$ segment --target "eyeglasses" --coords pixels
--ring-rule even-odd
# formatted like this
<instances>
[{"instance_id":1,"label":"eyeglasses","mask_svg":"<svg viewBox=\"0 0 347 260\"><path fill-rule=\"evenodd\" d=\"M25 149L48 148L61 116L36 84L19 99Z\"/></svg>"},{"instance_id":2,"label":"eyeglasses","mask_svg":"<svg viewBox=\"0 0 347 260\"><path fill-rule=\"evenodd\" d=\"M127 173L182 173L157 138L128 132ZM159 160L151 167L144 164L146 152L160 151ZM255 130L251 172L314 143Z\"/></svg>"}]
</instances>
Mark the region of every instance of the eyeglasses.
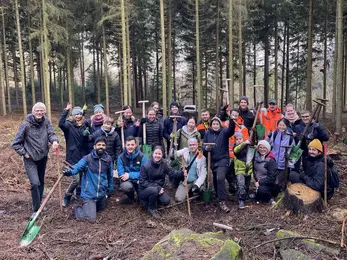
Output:
<instances>
[{"instance_id":1,"label":"eyeglasses","mask_svg":"<svg viewBox=\"0 0 347 260\"><path fill-rule=\"evenodd\" d=\"M302 116L302 118L309 118L311 116Z\"/></svg>"}]
</instances>

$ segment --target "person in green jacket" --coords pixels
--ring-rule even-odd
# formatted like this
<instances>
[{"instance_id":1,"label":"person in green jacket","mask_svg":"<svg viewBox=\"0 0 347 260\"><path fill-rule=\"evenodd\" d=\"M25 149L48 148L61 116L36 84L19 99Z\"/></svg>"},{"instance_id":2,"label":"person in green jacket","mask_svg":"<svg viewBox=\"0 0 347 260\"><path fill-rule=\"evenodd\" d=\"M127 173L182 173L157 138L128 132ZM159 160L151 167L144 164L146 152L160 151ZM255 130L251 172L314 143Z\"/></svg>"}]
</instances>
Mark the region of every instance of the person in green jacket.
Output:
<instances>
[{"instance_id":1,"label":"person in green jacket","mask_svg":"<svg viewBox=\"0 0 347 260\"><path fill-rule=\"evenodd\" d=\"M248 164L246 164L247 156L247 147L251 144L249 140L244 141L244 138L241 132L237 132L234 134L235 140L234 152L235 156L234 161L234 166L237 182L237 193L239 201L239 209L245 209L245 201L248 194L251 178L253 171L252 159Z\"/></svg>"}]
</instances>

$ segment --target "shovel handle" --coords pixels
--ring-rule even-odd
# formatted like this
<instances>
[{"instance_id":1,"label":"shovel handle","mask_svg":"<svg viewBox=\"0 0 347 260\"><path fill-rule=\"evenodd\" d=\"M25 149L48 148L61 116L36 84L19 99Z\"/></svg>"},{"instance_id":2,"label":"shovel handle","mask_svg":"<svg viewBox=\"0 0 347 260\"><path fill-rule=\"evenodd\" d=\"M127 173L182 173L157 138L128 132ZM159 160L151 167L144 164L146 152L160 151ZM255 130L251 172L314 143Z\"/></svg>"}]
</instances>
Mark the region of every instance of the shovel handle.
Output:
<instances>
[{"instance_id":1,"label":"shovel handle","mask_svg":"<svg viewBox=\"0 0 347 260\"><path fill-rule=\"evenodd\" d=\"M63 163L67 166L73 170L74 170L74 168L69 162L65 161Z\"/></svg>"}]
</instances>

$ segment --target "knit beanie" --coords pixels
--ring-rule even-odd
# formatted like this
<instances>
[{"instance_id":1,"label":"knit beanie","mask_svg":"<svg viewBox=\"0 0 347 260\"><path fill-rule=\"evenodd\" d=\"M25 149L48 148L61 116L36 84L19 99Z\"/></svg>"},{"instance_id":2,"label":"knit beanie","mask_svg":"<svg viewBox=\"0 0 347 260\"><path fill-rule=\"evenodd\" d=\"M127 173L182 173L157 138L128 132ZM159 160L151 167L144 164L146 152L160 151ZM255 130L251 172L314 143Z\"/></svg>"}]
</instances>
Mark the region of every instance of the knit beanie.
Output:
<instances>
[{"instance_id":1,"label":"knit beanie","mask_svg":"<svg viewBox=\"0 0 347 260\"><path fill-rule=\"evenodd\" d=\"M268 100L268 104L273 103L273 104L277 104L277 101L273 98L269 98Z\"/></svg>"},{"instance_id":2,"label":"knit beanie","mask_svg":"<svg viewBox=\"0 0 347 260\"><path fill-rule=\"evenodd\" d=\"M289 120L285 118L281 118L278 122L277 125L277 127L279 123L282 122L288 127L286 128L290 127L290 121Z\"/></svg>"},{"instance_id":3,"label":"knit beanie","mask_svg":"<svg viewBox=\"0 0 347 260\"><path fill-rule=\"evenodd\" d=\"M266 140L262 140L258 142L258 146L261 145L265 146L268 150L270 152L271 151L271 147L269 143L269 142L266 141Z\"/></svg>"},{"instance_id":4,"label":"knit beanie","mask_svg":"<svg viewBox=\"0 0 347 260\"><path fill-rule=\"evenodd\" d=\"M36 109L42 108L44 111L45 112L46 112L46 108L45 104L41 102L37 102L32 108L32 113L34 113Z\"/></svg>"},{"instance_id":5,"label":"knit beanie","mask_svg":"<svg viewBox=\"0 0 347 260\"><path fill-rule=\"evenodd\" d=\"M246 104L249 104L249 101L247 96L241 96L239 100L240 103L243 99L244 100L248 103Z\"/></svg>"},{"instance_id":6,"label":"knit beanie","mask_svg":"<svg viewBox=\"0 0 347 260\"><path fill-rule=\"evenodd\" d=\"M78 115L79 114L83 114L83 111L81 107L77 106L75 107L74 107L71 114L72 114L72 116Z\"/></svg>"},{"instance_id":7,"label":"knit beanie","mask_svg":"<svg viewBox=\"0 0 347 260\"><path fill-rule=\"evenodd\" d=\"M240 131L236 131L234 135L235 140L237 137L242 137L243 139L243 136L241 132Z\"/></svg>"},{"instance_id":8,"label":"knit beanie","mask_svg":"<svg viewBox=\"0 0 347 260\"><path fill-rule=\"evenodd\" d=\"M323 152L323 148L322 143L317 139L312 140L309 144L308 147L311 147L316 149L321 152Z\"/></svg>"},{"instance_id":9,"label":"knit beanie","mask_svg":"<svg viewBox=\"0 0 347 260\"><path fill-rule=\"evenodd\" d=\"M94 146L95 145L100 142L104 142L106 145L107 143L105 136L100 136L96 138L94 142Z\"/></svg>"},{"instance_id":10,"label":"knit beanie","mask_svg":"<svg viewBox=\"0 0 347 260\"><path fill-rule=\"evenodd\" d=\"M173 106L177 106L175 107L179 108L179 105L177 101L172 101L170 105L170 110L172 107Z\"/></svg>"},{"instance_id":11,"label":"knit beanie","mask_svg":"<svg viewBox=\"0 0 347 260\"><path fill-rule=\"evenodd\" d=\"M104 106L101 104L96 104L98 105L94 105L94 113L95 113L99 111L104 112Z\"/></svg>"},{"instance_id":12,"label":"knit beanie","mask_svg":"<svg viewBox=\"0 0 347 260\"><path fill-rule=\"evenodd\" d=\"M222 126L222 122L221 122L220 118L216 117L213 117L210 122L210 125L212 125L213 121L217 121L220 125L221 126Z\"/></svg>"}]
</instances>

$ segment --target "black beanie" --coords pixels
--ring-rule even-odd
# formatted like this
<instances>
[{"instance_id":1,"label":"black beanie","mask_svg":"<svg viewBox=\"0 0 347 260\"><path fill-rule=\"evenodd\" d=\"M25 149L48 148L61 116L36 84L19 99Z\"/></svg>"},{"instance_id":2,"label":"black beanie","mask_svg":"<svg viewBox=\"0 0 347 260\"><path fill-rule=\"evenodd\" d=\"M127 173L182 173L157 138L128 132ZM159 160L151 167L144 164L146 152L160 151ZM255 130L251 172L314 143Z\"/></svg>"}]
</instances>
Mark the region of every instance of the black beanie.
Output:
<instances>
[{"instance_id":1,"label":"black beanie","mask_svg":"<svg viewBox=\"0 0 347 260\"><path fill-rule=\"evenodd\" d=\"M170 105L170 110L172 107L173 106L177 106L175 107L179 108L179 105L177 101L172 101Z\"/></svg>"}]
</instances>

